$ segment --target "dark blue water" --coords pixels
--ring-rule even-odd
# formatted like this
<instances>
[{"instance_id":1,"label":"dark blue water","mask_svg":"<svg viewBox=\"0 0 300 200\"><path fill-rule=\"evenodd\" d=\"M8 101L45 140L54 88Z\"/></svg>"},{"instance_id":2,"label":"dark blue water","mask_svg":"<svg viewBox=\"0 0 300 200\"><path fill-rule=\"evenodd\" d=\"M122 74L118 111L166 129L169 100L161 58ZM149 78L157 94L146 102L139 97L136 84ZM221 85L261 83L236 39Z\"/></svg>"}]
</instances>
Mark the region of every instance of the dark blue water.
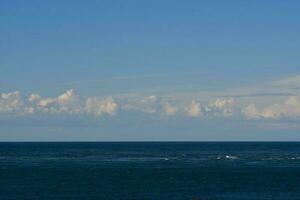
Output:
<instances>
[{"instance_id":1,"label":"dark blue water","mask_svg":"<svg viewBox=\"0 0 300 200\"><path fill-rule=\"evenodd\" d=\"M123 199L133 200L138 199L161 200L193 199L204 200L233 200L276 199L281 200L300 199L300 143L0 143L0 200L31 199L29 200L40 199L92 199L116 200Z\"/></svg>"}]
</instances>

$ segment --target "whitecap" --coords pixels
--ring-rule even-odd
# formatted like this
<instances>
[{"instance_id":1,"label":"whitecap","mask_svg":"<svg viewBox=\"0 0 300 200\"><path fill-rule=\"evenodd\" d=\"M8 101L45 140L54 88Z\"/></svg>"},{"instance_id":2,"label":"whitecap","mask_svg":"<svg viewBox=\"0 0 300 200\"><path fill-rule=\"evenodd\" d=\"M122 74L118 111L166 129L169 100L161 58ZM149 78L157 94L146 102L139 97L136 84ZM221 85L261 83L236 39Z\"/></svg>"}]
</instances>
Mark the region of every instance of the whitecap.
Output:
<instances>
[{"instance_id":1,"label":"whitecap","mask_svg":"<svg viewBox=\"0 0 300 200\"><path fill-rule=\"evenodd\" d=\"M227 159L229 159L234 160L239 158L236 156L226 155L225 158Z\"/></svg>"}]
</instances>

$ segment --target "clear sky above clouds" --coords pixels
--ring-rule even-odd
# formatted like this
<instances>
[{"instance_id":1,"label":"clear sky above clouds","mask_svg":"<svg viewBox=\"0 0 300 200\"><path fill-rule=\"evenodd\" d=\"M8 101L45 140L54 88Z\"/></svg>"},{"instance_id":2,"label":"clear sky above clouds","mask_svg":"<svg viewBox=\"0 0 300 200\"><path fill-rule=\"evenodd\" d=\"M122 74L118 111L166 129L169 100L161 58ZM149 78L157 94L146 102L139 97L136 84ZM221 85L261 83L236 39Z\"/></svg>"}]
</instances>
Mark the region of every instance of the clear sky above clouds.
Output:
<instances>
[{"instance_id":1,"label":"clear sky above clouds","mask_svg":"<svg viewBox=\"0 0 300 200\"><path fill-rule=\"evenodd\" d=\"M254 140L300 140L300 35L300 2L295 0L229 1L81 1L17 1L2 0L0 6L0 141L49 140L90 140L94 141L121 140Z\"/></svg>"}]
</instances>

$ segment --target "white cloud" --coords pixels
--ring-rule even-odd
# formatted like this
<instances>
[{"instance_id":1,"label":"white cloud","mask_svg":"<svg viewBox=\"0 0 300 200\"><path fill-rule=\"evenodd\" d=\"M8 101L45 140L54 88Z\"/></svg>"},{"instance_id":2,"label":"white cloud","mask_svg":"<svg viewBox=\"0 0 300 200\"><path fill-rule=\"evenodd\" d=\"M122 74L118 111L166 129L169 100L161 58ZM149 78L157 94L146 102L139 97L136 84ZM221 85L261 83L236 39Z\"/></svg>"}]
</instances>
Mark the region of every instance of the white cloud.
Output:
<instances>
[{"instance_id":1,"label":"white cloud","mask_svg":"<svg viewBox=\"0 0 300 200\"><path fill-rule=\"evenodd\" d=\"M299 97L293 96L291 97L289 97L285 103L285 112L288 113L289 116L294 117L300 117L300 101Z\"/></svg>"},{"instance_id":2,"label":"white cloud","mask_svg":"<svg viewBox=\"0 0 300 200\"><path fill-rule=\"evenodd\" d=\"M81 112L82 108L79 98L79 96L75 94L75 90L71 89L57 97L41 98L40 95L36 94L32 94L29 98L29 102L31 102L33 107L35 107L35 110L42 112L49 113L63 113L72 114Z\"/></svg>"},{"instance_id":3,"label":"white cloud","mask_svg":"<svg viewBox=\"0 0 300 200\"><path fill-rule=\"evenodd\" d=\"M80 97L76 95L74 90L72 89L65 92L65 93L57 97L57 101L60 106L60 112L73 113L77 113L81 112L82 108L79 98Z\"/></svg>"},{"instance_id":4,"label":"white cloud","mask_svg":"<svg viewBox=\"0 0 300 200\"><path fill-rule=\"evenodd\" d=\"M253 104L248 105L243 111L244 115L248 118L254 118L259 119L257 118L272 119L276 119L284 117L291 118L295 118L300 117L300 102L299 97L293 96L291 96L286 99L284 103L280 104L275 104L269 105L265 107L260 110Z\"/></svg>"},{"instance_id":5,"label":"white cloud","mask_svg":"<svg viewBox=\"0 0 300 200\"><path fill-rule=\"evenodd\" d=\"M206 114L208 115L219 116L228 117L233 115L233 105L235 104L235 100L233 98L223 99L218 98L218 99L214 100L216 101L206 106L205 107L204 109Z\"/></svg>"},{"instance_id":6,"label":"white cloud","mask_svg":"<svg viewBox=\"0 0 300 200\"><path fill-rule=\"evenodd\" d=\"M118 107L118 104L115 103L113 98L112 97L108 97L104 99L99 98L95 97L91 97L86 99L85 109L87 113L92 114L98 116L102 116L100 115L105 114L114 115Z\"/></svg>"},{"instance_id":7,"label":"white cloud","mask_svg":"<svg viewBox=\"0 0 300 200\"><path fill-rule=\"evenodd\" d=\"M76 102L77 96L75 94L74 90L72 89L67 91L61 95L57 97L57 100L60 105L66 105L74 102L75 100Z\"/></svg>"},{"instance_id":8,"label":"white cloud","mask_svg":"<svg viewBox=\"0 0 300 200\"><path fill-rule=\"evenodd\" d=\"M45 99L40 99L37 103L38 106L42 108L44 108L48 107L52 105L55 105L57 103L56 98L47 98Z\"/></svg>"},{"instance_id":9,"label":"white cloud","mask_svg":"<svg viewBox=\"0 0 300 200\"><path fill-rule=\"evenodd\" d=\"M40 95L38 94L31 94L28 99L29 102L35 102L41 99Z\"/></svg>"},{"instance_id":10,"label":"white cloud","mask_svg":"<svg viewBox=\"0 0 300 200\"><path fill-rule=\"evenodd\" d=\"M95 97L81 97L74 92L73 88L59 95L53 97L43 97L36 93L32 94L23 102L19 91L4 93L0 93L0 114L7 113L19 115L30 114L63 114L74 115L87 114L96 116L109 115L115 115L119 109L124 113L127 111L137 111L146 114L151 114L158 117L173 117L179 115L183 115L193 117L206 117L212 119L215 117L228 117L241 114L249 119L269 119L292 118L300 118L300 96L293 96L268 99L270 97L243 97L237 102L232 98L220 98L212 99L212 96L198 97L195 93L193 97L188 94L182 94L179 96L165 95L161 96L151 95L133 94L121 96L107 97L103 96ZM201 105L198 100L201 99Z\"/></svg>"},{"instance_id":11,"label":"white cloud","mask_svg":"<svg viewBox=\"0 0 300 200\"><path fill-rule=\"evenodd\" d=\"M218 99L220 98L216 99L216 101L212 104L211 105L217 108L221 109L227 106L232 105L233 105L235 101L234 100L233 98L223 99Z\"/></svg>"},{"instance_id":12,"label":"white cloud","mask_svg":"<svg viewBox=\"0 0 300 200\"><path fill-rule=\"evenodd\" d=\"M0 95L0 113L10 113L16 111L20 109L23 103L20 97L20 92L18 91L14 91L16 92L2 93Z\"/></svg>"},{"instance_id":13,"label":"white cloud","mask_svg":"<svg viewBox=\"0 0 300 200\"><path fill-rule=\"evenodd\" d=\"M259 118L259 112L255 104L250 104L246 106L242 111L243 114L248 118Z\"/></svg>"},{"instance_id":14,"label":"white cloud","mask_svg":"<svg viewBox=\"0 0 300 200\"><path fill-rule=\"evenodd\" d=\"M162 106L163 108L163 115L170 116L175 116L177 111L178 111L178 108L174 106L170 105L172 104L166 103Z\"/></svg>"},{"instance_id":15,"label":"white cloud","mask_svg":"<svg viewBox=\"0 0 300 200\"><path fill-rule=\"evenodd\" d=\"M158 101L158 97L154 95L150 95L152 96L145 96L147 97L142 96L138 96L128 99L126 103L125 102L122 108L126 110L133 110L142 112L150 114L153 114L157 112L159 103Z\"/></svg>"},{"instance_id":16,"label":"white cloud","mask_svg":"<svg viewBox=\"0 0 300 200\"><path fill-rule=\"evenodd\" d=\"M266 118L273 118L273 119L281 117L284 111L283 109L284 109L281 105L277 104L273 104L273 105L268 106L263 109L260 113L261 117Z\"/></svg>"},{"instance_id":17,"label":"white cloud","mask_svg":"<svg viewBox=\"0 0 300 200\"><path fill-rule=\"evenodd\" d=\"M202 110L202 109L199 102L195 100L193 100L190 105L185 108L186 114L187 112L188 116L195 117L199 117L203 115Z\"/></svg>"}]
</instances>

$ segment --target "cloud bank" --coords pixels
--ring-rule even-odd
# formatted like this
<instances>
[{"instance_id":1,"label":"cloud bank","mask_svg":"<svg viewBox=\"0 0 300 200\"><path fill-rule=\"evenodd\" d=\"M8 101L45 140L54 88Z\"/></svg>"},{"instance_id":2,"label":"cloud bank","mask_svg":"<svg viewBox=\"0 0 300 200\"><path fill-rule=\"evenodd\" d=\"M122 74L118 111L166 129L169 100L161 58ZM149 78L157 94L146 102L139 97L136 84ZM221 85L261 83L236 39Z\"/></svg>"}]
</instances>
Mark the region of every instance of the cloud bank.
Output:
<instances>
[{"instance_id":1,"label":"cloud bank","mask_svg":"<svg viewBox=\"0 0 300 200\"><path fill-rule=\"evenodd\" d=\"M23 104L21 99L20 96L20 92L18 91L14 91L16 92L2 93L0 95L0 113L4 113L19 112L22 107Z\"/></svg>"},{"instance_id":2,"label":"cloud bank","mask_svg":"<svg viewBox=\"0 0 300 200\"><path fill-rule=\"evenodd\" d=\"M77 94L74 89L70 89L59 95L50 97L45 97L37 93L32 93L26 98L22 97L20 91L15 91L4 93L0 93L0 117L11 116L55 115L77 115L97 117L110 116L115 116L126 113L141 113L156 116L160 119L163 118L184 117L189 118L210 118L230 118L234 117L249 120L267 120L290 119L300 119L300 96L297 89L300 88L300 75L295 75L284 79L263 84L259 87L254 87L235 89L223 92L223 95L215 95L218 93L202 93L199 96L199 92L168 94L162 95L154 94L133 93L121 95L109 96L92 96L84 97ZM232 95L234 98L229 95L235 93L239 95ZM248 95L250 94L260 94L258 95Z\"/></svg>"},{"instance_id":3,"label":"cloud bank","mask_svg":"<svg viewBox=\"0 0 300 200\"><path fill-rule=\"evenodd\" d=\"M41 114L58 115L62 114L69 115L90 115L96 117L117 115L119 111L126 112L140 112L146 114L156 115L162 117L174 117L178 115L195 118L214 116L221 116L225 117L232 116L232 112L231 108L235 102L233 98L223 99L217 99L213 102L208 102L206 105L201 103L196 98L189 101L183 100L171 101L166 97L154 95L146 96L141 95L129 96L125 98L106 96L82 97L75 93L75 89L71 89L55 97L44 97L37 93L33 93L27 98L23 99L19 91L17 91L6 93L1 93L0 104L0 114L21 115L36 115Z\"/></svg>"},{"instance_id":4,"label":"cloud bank","mask_svg":"<svg viewBox=\"0 0 300 200\"><path fill-rule=\"evenodd\" d=\"M250 119L269 119L290 118L299 118L300 116L300 98L296 96L289 96L283 103L279 104L274 104L268 105L260 109L254 104L250 104L243 109L243 112L246 117Z\"/></svg>"}]
</instances>

